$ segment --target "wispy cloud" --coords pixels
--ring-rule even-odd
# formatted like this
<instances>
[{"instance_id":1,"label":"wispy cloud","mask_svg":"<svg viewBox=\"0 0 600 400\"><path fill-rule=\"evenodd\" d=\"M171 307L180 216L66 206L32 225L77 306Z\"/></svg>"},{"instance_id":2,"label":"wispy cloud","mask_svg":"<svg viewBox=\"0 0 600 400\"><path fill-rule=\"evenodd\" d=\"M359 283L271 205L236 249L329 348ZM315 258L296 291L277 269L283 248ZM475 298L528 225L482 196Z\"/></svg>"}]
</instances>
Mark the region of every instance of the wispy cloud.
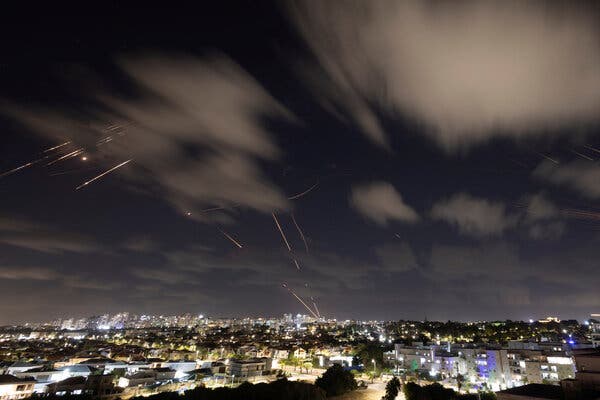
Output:
<instances>
[{"instance_id":1,"label":"wispy cloud","mask_svg":"<svg viewBox=\"0 0 600 400\"><path fill-rule=\"evenodd\" d=\"M505 205L499 202L493 202L485 199L474 197L466 193L458 193L447 199L439 201L432 207L431 214L432 218L444 221L457 227L461 233L473 236L489 236L500 235L507 229L515 225L518 221L518 217L507 213Z\"/></svg>"},{"instance_id":2,"label":"wispy cloud","mask_svg":"<svg viewBox=\"0 0 600 400\"><path fill-rule=\"evenodd\" d=\"M419 217L413 208L405 203L400 193L390 184L386 182L376 182L374 183L353 186L350 198L350 205L367 218L379 224L384 225L389 221L396 220L411 223L418 221Z\"/></svg>"},{"instance_id":3,"label":"wispy cloud","mask_svg":"<svg viewBox=\"0 0 600 400\"><path fill-rule=\"evenodd\" d=\"M267 118L288 119L292 116L252 77L232 61L223 56L201 59L179 55L155 55L145 57L122 59L119 64L137 90L136 95L127 98L105 93L101 88L91 96L102 111L84 113L85 117L73 118L68 115L74 110L28 111L18 107L7 107L5 111L37 132L55 140L69 139L112 162L132 159L131 165L118 171L131 182L144 182L180 210L191 213L191 218L209 218L200 211L209 206L239 206L265 212L288 208L287 198L262 173L257 161L273 163L281 153L265 126ZM113 123L123 123L125 133L96 149L95 142L108 135L104 128ZM94 190L92 185L84 190Z\"/></svg>"},{"instance_id":4,"label":"wispy cloud","mask_svg":"<svg viewBox=\"0 0 600 400\"><path fill-rule=\"evenodd\" d=\"M54 271L52 269L40 267L18 266L0 266L0 279L9 280L41 280L43 281L56 279L59 275Z\"/></svg>"},{"instance_id":5,"label":"wispy cloud","mask_svg":"<svg viewBox=\"0 0 600 400\"><path fill-rule=\"evenodd\" d=\"M0 220L0 244L3 244L48 253L72 252L75 253L88 253L101 250L102 246L92 239L86 236L62 231L46 225L36 223L21 219L12 219L4 218Z\"/></svg>"},{"instance_id":6,"label":"wispy cloud","mask_svg":"<svg viewBox=\"0 0 600 400\"><path fill-rule=\"evenodd\" d=\"M527 202L526 213L527 214L525 218L526 220L531 221L544 220L556 217L559 215L559 211L558 207L545 196L540 193L533 195L529 196L524 200Z\"/></svg>"},{"instance_id":7,"label":"wispy cloud","mask_svg":"<svg viewBox=\"0 0 600 400\"><path fill-rule=\"evenodd\" d=\"M324 105L337 114L356 122L374 142L385 145L387 138L379 118L382 114L392 117L399 112L425 125L430 135L447 149L479 142L495 135L522 136L571 124L598 121L597 110L600 100L600 29L594 13L586 13L585 8L545 2L491 1L436 2L383 0L379 1L347 1L343 2L309 1L294 2L290 9L291 17L320 65L309 78Z\"/></svg>"},{"instance_id":8,"label":"wispy cloud","mask_svg":"<svg viewBox=\"0 0 600 400\"><path fill-rule=\"evenodd\" d=\"M585 161L574 161L569 163L556 165L556 164L546 161L539 164L533 173L534 177L547 181L554 184L568 187L576 191L584 197L595 199L600 198L600 165Z\"/></svg>"}]
</instances>

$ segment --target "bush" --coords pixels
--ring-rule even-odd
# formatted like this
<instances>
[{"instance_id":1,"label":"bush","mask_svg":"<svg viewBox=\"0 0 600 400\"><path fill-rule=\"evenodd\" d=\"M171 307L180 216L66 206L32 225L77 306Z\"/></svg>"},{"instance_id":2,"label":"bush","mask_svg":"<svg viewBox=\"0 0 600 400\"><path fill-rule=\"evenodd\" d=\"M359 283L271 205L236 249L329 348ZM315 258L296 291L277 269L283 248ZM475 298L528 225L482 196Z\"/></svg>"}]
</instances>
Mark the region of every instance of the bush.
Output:
<instances>
[{"instance_id":1,"label":"bush","mask_svg":"<svg viewBox=\"0 0 600 400\"><path fill-rule=\"evenodd\" d=\"M403 389L406 400L487 400L496 400L496 397L494 393L488 392L480 393L480 395L470 394L460 394L451 389L445 388L441 384L436 383L424 386L419 386L417 383L409 382L404 385Z\"/></svg>"},{"instance_id":2,"label":"bush","mask_svg":"<svg viewBox=\"0 0 600 400\"><path fill-rule=\"evenodd\" d=\"M300 382L294 382L282 379L269 383L261 383L257 384L243 383L236 388L229 388L223 387L214 389L210 389L202 387L187 391L180 397L177 392L171 392L161 393L147 397L139 397L131 399L133 400L325 400L325 393L317 387L311 384Z\"/></svg>"},{"instance_id":3,"label":"bush","mask_svg":"<svg viewBox=\"0 0 600 400\"><path fill-rule=\"evenodd\" d=\"M406 400L452 400L456 399L458 395L452 389L448 389L437 383L431 384L432 385L420 386L414 382L405 383L404 390Z\"/></svg>"}]
</instances>

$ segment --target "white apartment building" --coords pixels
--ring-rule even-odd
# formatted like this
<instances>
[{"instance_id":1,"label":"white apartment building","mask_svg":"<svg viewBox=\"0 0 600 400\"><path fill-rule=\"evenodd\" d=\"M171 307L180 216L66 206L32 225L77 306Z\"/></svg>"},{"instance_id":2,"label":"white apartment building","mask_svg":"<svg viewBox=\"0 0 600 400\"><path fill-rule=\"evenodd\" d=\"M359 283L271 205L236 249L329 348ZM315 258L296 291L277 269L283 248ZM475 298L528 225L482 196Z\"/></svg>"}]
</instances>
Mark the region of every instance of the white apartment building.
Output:
<instances>
[{"instance_id":1,"label":"white apartment building","mask_svg":"<svg viewBox=\"0 0 600 400\"><path fill-rule=\"evenodd\" d=\"M19 378L12 375L5 374L0 376L0 400L15 400L27 398L33 394L35 382L35 379L31 378Z\"/></svg>"}]
</instances>

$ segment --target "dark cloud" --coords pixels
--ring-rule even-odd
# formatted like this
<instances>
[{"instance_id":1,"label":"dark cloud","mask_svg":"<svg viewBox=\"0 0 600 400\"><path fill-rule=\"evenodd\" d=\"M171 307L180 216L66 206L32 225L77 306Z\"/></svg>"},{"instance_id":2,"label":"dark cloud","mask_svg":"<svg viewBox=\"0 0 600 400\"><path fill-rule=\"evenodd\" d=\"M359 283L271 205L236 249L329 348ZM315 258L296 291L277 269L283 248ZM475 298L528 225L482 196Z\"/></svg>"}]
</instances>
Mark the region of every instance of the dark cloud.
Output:
<instances>
[{"instance_id":1,"label":"dark cloud","mask_svg":"<svg viewBox=\"0 0 600 400\"><path fill-rule=\"evenodd\" d=\"M417 260L413 251L409 244L405 242L400 242L398 243L391 243L378 247L375 251L381 263L381 265L386 272L403 272L418 268Z\"/></svg>"},{"instance_id":2,"label":"dark cloud","mask_svg":"<svg viewBox=\"0 0 600 400\"><path fill-rule=\"evenodd\" d=\"M506 243L500 242L476 246L436 245L432 247L430 260L431 272L433 279L439 279L457 281L472 281L472 278L489 279L497 281L498 279L512 281L521 279L528 276L527 268L521 262L517 248Z\"/></svg>"},{"instance_id":3,"label":"dark cloud","mask_svg":"<svg viewBox=\"0 0 600 400\"><path fill-rule=\"evenodd\" d=\"M92 239L83 235L64 232L51 227L24 220L3 218L5 219L0 219L0 244L24 248L41 252L55 253L60 252L90 253L101 250L101 246Z\"/></svg>"}]
</instances>

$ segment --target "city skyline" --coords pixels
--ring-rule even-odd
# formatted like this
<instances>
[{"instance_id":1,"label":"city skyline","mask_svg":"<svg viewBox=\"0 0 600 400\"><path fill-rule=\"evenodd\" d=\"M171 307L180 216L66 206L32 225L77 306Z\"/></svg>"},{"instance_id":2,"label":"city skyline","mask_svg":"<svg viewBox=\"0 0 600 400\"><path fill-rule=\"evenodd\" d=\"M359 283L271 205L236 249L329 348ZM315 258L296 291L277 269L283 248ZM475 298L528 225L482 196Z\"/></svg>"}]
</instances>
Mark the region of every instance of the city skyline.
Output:
<instances>
[{"instance_id":1,"label":"city skyline","mask_svg":"<svg viewBox=\"0 0 600 400\"><path fill-rule=\"evenodd\" d=\"M1 25L4 56L0 66L0 131L0 325L120 312L160 315L194 312L227 317L278 315L290 312L357 320L527 320L551 316L582 321L600 310L600 275L596 272L600 241L600 133L598 122L600 99L600 28L597 3L497 3L349 2L341 4L257 1L202 5L201 10L164 10L107 3L102 13L54 9L44 18L17 11Z\"/></svg>"},{"instance_id":2,"label":"city skyline","mask_svg":"<svg viewBox=\"0 0 600 400\"><path fill-rule=\"evenodd\" d=\"M542 317L533 316L527 320L513 320L509 319L487 320L430 320L426 318L419 320L404 319L402 318L389 320L365 319L340 319L333 316L322 315L317 318L310 314L290 312L278 316L274 315L246 315L232 316L206 315L202 313L158 314L147 313L139 314L122 311L115 313L103 313L95 315L69 315L61 316L52 320L36 321L27 321L23 323L11 323L0 326L1 327L49 327L70 330L91 330L122 329L129 327L163 327L171 326L190 327L199 324L233 321L240 322L249 321L253 324L261 321L268 325L270 321L285 320L301 320L301 324L308 323L380 323L412 322L427 323L446 323L473 324L503 322L509 322L529 324L545 324L550 322L561 323L575 321L584 326L589 326L590 321L596 321L600 317L600 313L589 313L585 319L579 320L572 318L560 318L549 315Z\"/></svg>"}]
</instances>

